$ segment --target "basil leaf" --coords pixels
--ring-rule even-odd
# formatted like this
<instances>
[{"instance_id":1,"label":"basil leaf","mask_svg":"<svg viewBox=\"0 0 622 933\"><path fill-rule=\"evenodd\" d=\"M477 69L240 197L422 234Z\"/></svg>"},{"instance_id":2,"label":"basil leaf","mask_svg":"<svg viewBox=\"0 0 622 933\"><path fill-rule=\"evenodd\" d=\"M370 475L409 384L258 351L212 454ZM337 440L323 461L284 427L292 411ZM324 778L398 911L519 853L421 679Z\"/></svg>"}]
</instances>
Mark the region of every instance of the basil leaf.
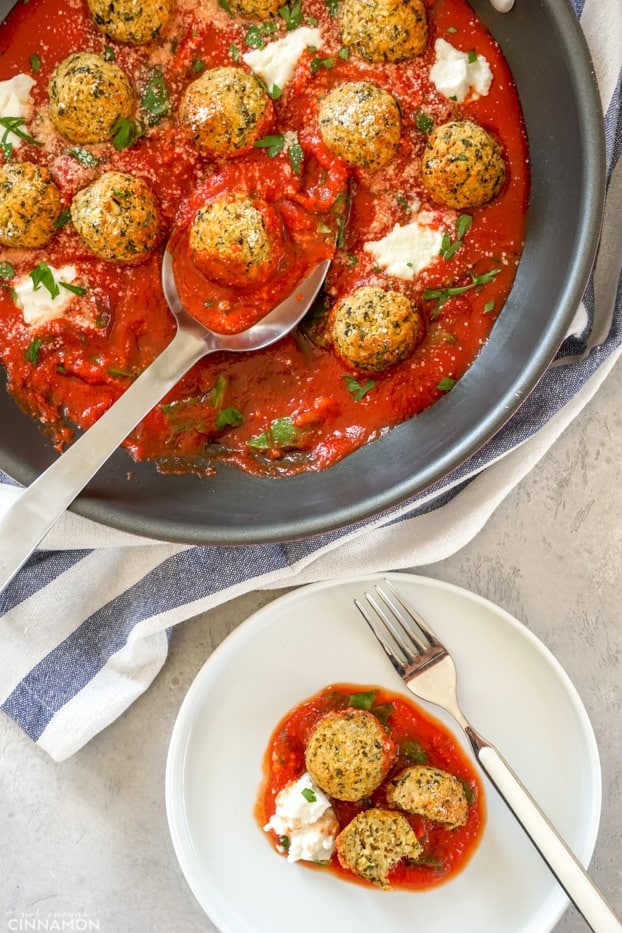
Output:
<instances>
[{"instance_id":1,"label":"basil leaf","mask_svg":"<svg viewBox=\"0 0 622 933\"><path fill-rule=\"evenodd\" d=\"M407 739L400 743L399 752L410 761L414 763L425 763L428 759L427 754L421 745L414 739Z\"/></svg>"},{"instance_id":2,"label":"basil leaf","mask_svg":"<svg viewBox=\"0 0 622 933\"><path fill-rule=\"evenodd\" d=\"M0 263L0 279L5 280L12 279L15 275L15 269L9 261Z\"/></svg>"},{"instance_id":3,"label":"basil leaf","mask_svg":"<svg viewBox=\"0 0 622 933\"><path fill-rule=\"evenodd\" d=\"M302 796L304 797L307 802L312 803L317 801L317 797L314 791L310 788L303 788L301 792Z\"/></svg>"},{"instance_id":4,"label":"basil leaf","mask_svg":"<svg viewBox=\"0 0 622 933\"><path fill-rule=\"evenodd\" d=\"M147 122L149 126L155 126L171 114L172 108L167 87L161 70L156 68L152 73L141 97L141 106L148 114ZM202 62L199 64L204 67Z\"/></svg>"},{"instance_id":5,"label":"basil leaf","mask_svg":"<svg viewBox=\"0 0 622 933\"><path fill-rule=\"evenodd\" d=\"M54 300L61 292L50 268L46 263L42 262L29 273L33 283L33 291L37 291L43 285Z\"/></svg>"},{"instance_id":6,"label":"basil leaf","mask_svg":"<svg viewBox=\"0 0 622 933\"><path fill-rule=\"evenodd\" d=\"M288 147L288 155L291 168L296 175L300 176L302 171L302 166L304 159L304 153L302 148L296 140Z\"/></svg>"},{"instance_id":7,"label":"basil leaf","mask_svg":"<svg viewBox=\"0 0 622 933\"><path fill-rule=\"evenodd\" d=\"M41 347L43 344L43 338L35 338L26 349L24 354L26 361L30 362L33 366L38 363Z\"/></svg>"},{"instance_id":8,"label":"basil leaf","mask_svg":"<svg viewBox=\"0 0 622 933\"><path fill-rule=\"evenodd\" d=\"M96 168L99 164L99 160L88 151L79 146L66 151L82 165L89 168Z\"/></svg>"},{"instance_id":9,"label":"basil leaf","mask_svg":"<svg viewBox=\"0 0 622 933\"><path fill-rule=\"evenodd\" d=\"M266 149L267 153L270 158L274 158L277 154L283 150L285 143L285 137L282 135L269 135L254 142L254 146L258 148L262 148Z\"/></svg>"},{"instance_id":10,"label":"basil leaf","mask_svg":"<svg viewBox=\"0 0 622 933\"><path fill-rule=\"evenodd\" d=\"M454 387L456 380L450 377L445 377L438 383L437 387L439 391L446 392L450 391Z\"/></svg>"},{"instance_id":11,"label":"basil leaf","mask_svg":"<svg viewBox=\"0 0 622 933\"><path fill-rule=\"evenodd\" d=\"M222 430L227 427L236 427L240 425L244 422L244 418L241 412L237 409L232 407L227 407L218 412L216 419L216 427L218 430Z\"/></svg>"},{"instance_id":12,"label":"basil leaf","mask_svg":"<svg viewBox=\"0 0 622 933\"><path fill-rule=\"evenodd\" d=\"M376 691L366 691L353 694L348 697L347 705L357 709L370 710L376 697Z\"/></svg>"},{"instance_id":13,"label":"basil leaf","mask_svg":"<svg viewBox=\"0 0 622 933\"><path fill-rule=\"evenodd\" d=\"M347 389L352 395L354 401L359 402L369 391L375 387L376 383L373 379L369 379L363 384L359 383L354 377L347 375L343 377Z\"/></svg>"},{"instance_id":14,"label":"basil leaf","mask_svg":"<svg viewBox=\"0 0 622 933\"><path fill-rule=\"evenodd\" d=\"M82 286L76 285L72 283L67 283L63 281L59 281L60 286L64 288L68 291L74 294L79 296L83 296L87 294L88 290L87 288Z\"/></svg>"},{"instance_id":15,"label":"basil leaf","mask_svg":"<svg viewBox=\"0 0 622 933\"><path fill-rule=\"evenodd\" d=\"M129 120L122 117L112 129L112 142L115 149L119 151L129 148L135 144L144 134L145 130L143 125L136 121Z\"/></svg>"}]
</instances>

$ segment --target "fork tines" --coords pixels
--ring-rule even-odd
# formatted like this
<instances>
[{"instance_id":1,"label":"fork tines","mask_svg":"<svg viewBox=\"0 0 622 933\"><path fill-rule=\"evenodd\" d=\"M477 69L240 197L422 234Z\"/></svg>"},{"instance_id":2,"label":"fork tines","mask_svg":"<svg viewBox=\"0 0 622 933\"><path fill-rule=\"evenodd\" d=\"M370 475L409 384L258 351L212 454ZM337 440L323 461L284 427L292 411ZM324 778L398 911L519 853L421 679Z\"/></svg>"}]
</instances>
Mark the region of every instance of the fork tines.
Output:
<instances>
[{"instance_id":1,"label":"fork tines","mask_svg":"<svg viewBox=\"0 0 622 933\"><path fill-rule=\"evenodd\" d=\"M416 658L418 667L426 660L435 660L447 652L416 611L405 602L390 581L385 579L383 585L376 584L374 588L379 600L373 594L366 591L364 595L368 605L355 598L355 604L399 674L403 676Z\"/></svg>"}]
</instances>

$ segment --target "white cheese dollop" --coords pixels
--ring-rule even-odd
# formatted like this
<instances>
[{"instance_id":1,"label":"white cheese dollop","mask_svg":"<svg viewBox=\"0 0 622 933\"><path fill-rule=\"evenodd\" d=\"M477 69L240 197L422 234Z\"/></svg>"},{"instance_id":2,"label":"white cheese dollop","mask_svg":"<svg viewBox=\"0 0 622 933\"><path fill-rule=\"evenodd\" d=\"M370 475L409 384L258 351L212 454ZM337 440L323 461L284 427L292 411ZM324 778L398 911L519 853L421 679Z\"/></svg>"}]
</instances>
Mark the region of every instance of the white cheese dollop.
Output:
<instances>
[{"instance_id":1,"label":"white cheese dollop","mask_svg":"<svg viewBox=\"0 0 622 933\"><path fill-rule=\"evenodd\" d=\"M319 48L322 40L320 30L316 28L306 27L301 27L289 33L282 38L269 43L262 48L245 53L242 57L245 63L251 68L254 73L262 79L270 92L275 87L283 89L292 76L299 58L308 47Z\"/></svg>"},{"instance_id":2,"label":"white cheese dollop","mask_svg":"<svg viewBox=\"0 0 622 933\"><path fill-rule=\"evenodd\" d=\"M335 839L339 831L337 819L329 799L314 783L306 771L299 779L289 784L278 793L275 799L276 811L264 828L280 837L288 837L287 857L289 862L295 862L299 860L316 861L325 861L331 858L335 847Z\"/></svg>"},{"instance_id":3,"label":"white cheese dollop","mask_svg":"<svg viewBox=\"0 0 622 933\"><path fill-rule=\"evenodd\" d=\"M19 74L7 80L0 81L0 117L7 118L21 118L27 121L32 115L32 102L30 92L37 82L28 74ZM6 139L16 150L20 147L23 141L18 135L9 132ZM0 139L5 135L6 129L0 127Z\"/></svg>"},{"instance_id":4,"label":"white cheese dollop","mask_svg":"<svg viewBox=\"0 0 622 933\"><path fill-rule=\"evenodd\" d=\"M22 311L24 322L31 327L36 327L63 316L67 308L77 295L59 284L59 294L53 298L48 289L42 284L35 290L31 276L27 275L14 285L16 300ZM56 283L63 282L73 284L77 275L75 266L66 265L60 268L49 267Z\"/></svg>"},{"instance_id":5,"label":"white cheese dollop","mask_svg":"<svg viewBox=\"0 0 622 933\"><path fill-rule=\"evenodd\" d=\"M461 102L470 94L481 96L487 95L491 85L493 77L488 61L484 56L477 55L474 61L469 61L469 54L458 50L444 39L440 38L435 41L435 61L430 70L430 79L440 93L446 97Z\"/></svg>"},{"instance_id":6,"label":"white cheese dollop","mask_svg":"<svg viewBox=\"0 0 622 933\"><path fill-rule=\"evenodd\" d=\"M392 231L378 241L367 242L364 246L365 251L371 254L376 264L395 277L410 281L439 255L442 246L443 232L437 228L422 224L416 220L404 226L396 224Z\"/></svg>"}]
</instances>

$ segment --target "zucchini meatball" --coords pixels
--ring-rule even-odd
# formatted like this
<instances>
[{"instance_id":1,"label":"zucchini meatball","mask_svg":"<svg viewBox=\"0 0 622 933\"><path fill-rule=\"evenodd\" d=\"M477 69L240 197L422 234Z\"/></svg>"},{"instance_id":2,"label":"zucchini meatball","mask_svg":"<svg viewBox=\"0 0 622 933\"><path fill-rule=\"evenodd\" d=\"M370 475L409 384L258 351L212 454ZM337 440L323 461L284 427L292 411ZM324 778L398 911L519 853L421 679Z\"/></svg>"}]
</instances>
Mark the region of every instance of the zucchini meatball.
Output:
<instances>
[{"instance_id":1,"label":"zucchini meatball","mask_svg":"<svg viewBox=\"0 0 622 933\"><path fill-rule=\"evenodd\" d=\"M209 279L223 285L243 287L255 287L267 281L273 273L280 231L274 211L264 202L248 197L237 197L233 195L222 195L206 206L198 210L191 224L189 241L195 263Z\"/></svg>"},{"instance_id":2,"label":"zucchini meatball","mask_svg":"<svg viewBox=\"0 0 622 933\"><path fill-rule=\"evenodd\" d=\"M341 865L374 884L386 888L390 887L388 876L391 870L403 859L419 859L423 848L405 816L394 811L376 808L361 811L339 834L336 840L337 855Z\"/></svg>"},{"instance_id":3,"label":"zucchini meatball","mask_svg":"<svg viewBox=\"0 0 622 933\"><path fill-rule=\"evenodd\" d=\"M91 184L76 194L71 205L71 219L82 241L93 254L108 261L124 264L135 265L146 259L158 240L159 214L156 199L147 184L140 178L114 171L110 171L103 174Z\"/></svg>"},{"instance_id":4,"label":"zucchini meatball","mask_svg":"<svg viewBox=\"0 0 622 933\"><path fill-rule=\"evenodd\" d=\"M109 140L116 125L121 118L129 118L133 115L136 103L135 93L127 76L115 63L106 61L98 55L88 52L77 52L64 59L54 71L49 83L49 108L50 118L59 132L72 143L97 143Z\"/></svg>"},{"instance_id":5,"label":"zucchini meatball","mask_svg":"<svg viewBox=\"0 0 622 933\"><path fill-rule=\"evenodd\" d=\"M277 14L279 7L282 5L281 0L229 0L229 4L233 13L249 19L264 21Z\"/></svg>"},{"instance_id":6,"label":"zucchini meatball","mask_svg":"<svg viewBox=\"0 0 622 933\"><path fill-rule=\"evenodd\" d=\"M424 325L422 317L407 297L397 291L384 289L374 286L362 286L339 302L331 311L329 320L330 336L334 347L339 356L353 368L364 371L381 372L402 361L412 353L424 337Z\"/></svg>"},{"instance_id":7,"label":"zucchini meatball","mask_svg":"<svg viewBox=\"0 0 622 933\"><path fill-rule=\"evenodd\" d=\"M131 45L139 45L147 43L158 37L169 18L172 7L172 0L112 0L86 0L95 24L99 30L114 40Z\"/></svg>"},{"instance_id":8,"label":"zucchini meatball","mask_svg":"<svg viewBox=\"0 0 622 933\"><path fill-rule=\"evenodd\" d=\"M338 13L343 41L345 45L353 49L366 59L374 63L387 62L397 62L418 56L426 49L428 37L428 28L426 10L424 0L343 0Z\"/></svg>"},{"instance_id":9,"label":"zucchini meatball","mask_svg":"<svg viewBox=\"0 0 622 933\"><path fill-rule=\"evenodd\" d=\"M412 814L417 814L442 823L452 828L464 825L467 821L468 813L468 803L463 785L455 776L433 767L424 765L414 765L406 768L388 782L387 789L387 803Z\"/></svg>"},{"instance_id":10,"label":"zucchini meatball","mask_svg":"<svg viewBox=\"0 0 622 933\"><path fill-rule=\"evenodd\" d=\"M396 745L373 714L365 710L350 708L345 710L327 713L323 716L312 730L305 751L306 767L314 782L327 794L338 800L357 801L369 795L383 782L397 754Z\"/></svg>"},{"instance_id":11,"label":"zucchini meatball","mask_svg":"<svg viewBox=\"0 0 622 933\"><path fill-rule=\"evenodd\" d=\"M219 67L207 71L187 87L181 99L179 117L183 129L198 151L205 155L213 157L228 157L237 155L250 149L256 140L265 134L271 123L273 114L271 101L258 79L242 69L234 67Z\"/></svg>"},{"instance_id":12,"label":"zucchini meatball","mask_svg":"<svg viewBox=\"0 0 622 933\"><path fill-rule=\"evenodd\" d=\"M0 166L0 244L7 247L33 248L43 246L51 240L55 231L55 223L61 211L60 192L47 169L30 162L10 162Z\"/></svg>"},{"instance_id":13,"label":"zucchini meatball","mask_svg":"<svg viewBox=\"0 0 622 933\"><path fill-rule=\"evenodd\" d=\"M470 121L454 121L436 127L427 138L422 161L422 176L424 184L434 200L457 210L474 209L493 199L500 192L506 177L506 165L499 143L482 127Z\"/></svg>"},{"instance_id":14,"label":"zucchini meatball","mask_svg":"<svg viewBox=\"0 0 622 933\"><path fill-rule=\"evenodd\" d=\"M376 171L388 163L397 152L401 134L401 119L396 99L388 92L370 82L346 82L331 90L319 104L319 126L323 141L330 150L350 164L360 168Z\"/></svg>"}]
</instances>

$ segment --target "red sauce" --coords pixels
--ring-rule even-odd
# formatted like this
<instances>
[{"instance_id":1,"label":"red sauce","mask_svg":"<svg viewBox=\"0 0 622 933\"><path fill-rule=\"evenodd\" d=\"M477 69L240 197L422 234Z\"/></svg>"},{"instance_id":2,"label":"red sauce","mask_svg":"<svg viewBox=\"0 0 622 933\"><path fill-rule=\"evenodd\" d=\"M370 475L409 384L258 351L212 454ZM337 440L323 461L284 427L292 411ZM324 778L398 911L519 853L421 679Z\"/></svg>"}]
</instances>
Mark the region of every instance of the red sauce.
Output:
<instances>
[{"instance_id":1,"label":"red sauce","mask_svg":"<svg viewBox=\"0 0 622 933\"><path fill-rule=\"evenodd\" d=\"M278 792L305 772L305 750L309 735L320 718L329 711L347 708L349 697L354 694L371 692L375 694L371 711L378 710L389 734L401 751L388 778L414 762L407 756L405 743L414 742L423 756L416 763L424 763L449 773L460 779L467 790L469 803L468 820L464 826L449 830L441 824L417 815L405 814L424 848L420 864L399 863L389 874L391 887L418 889L433 887L450 879L463 869L479 843L485 820L484 802L480 782L469 761L450 732L440 723L407 698L383 688L348 684L335 684L327 687L289 712L275 728L264 757L264 777L256 808L257 823L263 828L275 811L275 799ZM369 806L369 801L353 803L331 800L341 829L363 809ZM332 871L344 879L368 885L366 881L341 866L335 853L329 865L318 869ZM384 784L370 798L372 805L385 806ZM278 841L273 834L265 833L277 852ZM312 863L301 862L306 867L319 868Z\"/></svg>"},{"instance_id":2,"label":"red sauce","mask_svg":"<svg viewBox=\"0 0 622 933\"><path fill-rule=\"evenodd\" d=\"M528 187L527 149L518 97L501 51L464 0L429 0L430 39L424 55L401 65L371 65L353 55L341 58L338 27L322 0L304 0L304 16L317 19L323 38L322 50L304 53L283 96L274 102L275 132L295 131L306 158L300 178L292 172L286 151L273 155L257 148L223 166L204 159L185 140L175 117L181 93L201 68L233 63L230 50L247 51L250 22L227 16L214 0L212 9L181 0L158 42L135 48L119 45L99 34L79 0L32 0L16 7L0 30L0 81L32 69L32 56L40 60L34 91L35 118L25 127L34 137L47 120L47 85L54 66L73 51L114 49L115 60L141 90L156 66L162 71L171 103L171 116L152 127L132 147L117 152L110 143L82 147L98 159L95 169L81 164L69 152L73 147L55 132L47 136L45 147L24 143L17 157L47 165L67 207L75 193L108 168L145 178L159 197L164 242L194 191L235 174L244 184L260 178L264 198L294 232L277 289L264 285L258 314L285 292L301 268L332 250L332 236L314 238L308 218L329 217L349 175L351 206L346 235L329 272L324 306L360 285L372 283L401 289L421 309L426 321L426 337L409 359L373 379L374 387L360 394L369 377L349 370L328 345L311 339L317 331L313 319L271 348L246 355L217 354L196 365L138 427L125 444L136 459L153 459L161 471L211 473L219 462L229 462L248 472L273 476L323 469L434 403L459 379L477 356L511 288L523 243ZM160 282L161 248L141 266L122 267L92 257L68 223L45 249L1 251L21 278L41 262L74 265L89 294L74 301L70 314L33 329L27 326L7 287L0 287L0 356L8 374L8 388L26 412L39 420L59 448L70 440L74 426L88 428L171 340L175 324L163 298ZM463 245L449 261L439 257L410 283L379 274L362 245L411 219L404 205L416 199L428 203L416 170L426 136L417 128L417 115L422 109L438 123L453 118L470 118L491 130L503 145L509 177L499 197L476 211ZM350 169L326 150L316 129L317 98L346 80L369 80L382 85L399 100L402 116L401 148L388 167L374 174ZM488 95L460 105L442 98L427 78L438 36L464 51L474 50L488 59L495 77ZM219 320L206 313L205 322L235 330L252 320L251 302L226 286L213 297ZM466 285L497 268L489 284L471 288L443 303L424 297L426 290ZM181 260L188 303L202 285L187 258Z\"/></svg>"}]
</instances>

